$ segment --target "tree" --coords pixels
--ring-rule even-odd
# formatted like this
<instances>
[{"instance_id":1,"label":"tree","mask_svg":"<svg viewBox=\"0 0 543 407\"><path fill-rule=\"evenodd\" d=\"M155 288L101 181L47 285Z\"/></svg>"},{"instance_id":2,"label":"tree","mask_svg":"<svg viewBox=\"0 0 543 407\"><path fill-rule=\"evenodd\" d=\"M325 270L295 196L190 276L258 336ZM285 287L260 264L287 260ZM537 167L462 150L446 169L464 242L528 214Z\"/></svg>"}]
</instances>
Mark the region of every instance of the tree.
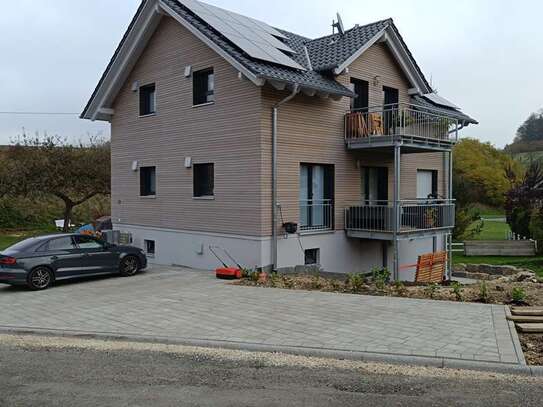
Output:
<instances>
[{"instance_id":1,"label":"tree","mask_svg":"<svg viewBox=\"0 0 543 407\"><path fill-rule=\"evenodd\" d=\"M526 142L539 141L543 140L543 110L536 113L532 113L519 128L517 131L517 135L514 141L516 143Z\"/></svg>"},{"instance_id":2,"label":"tree","mask_svg":"<svg viewBox=\"0 0 543 407\"><path fill-rule=\"evenodd\" d=\"M506 176L506 170L510 170L515 174L522 174L522 166L506 154L498 150L489 143L483 143L477 140L467 138L459 142L454 149L453 156L454 161L453 184L454 194L458 204L463 207L476 203L480 203L495 207L503 207L505 194L510 189L510 184Z\"/></svg>"},{"instance_id":3,"label":"tree","mask_svg":"<svg viewBox=\"0 0 543 407\"><path fill-rule=\"evenodd\" d=\"M88 144L73 145L58 137L43 136L31 138L23 135L18 144L10 147L4 152L4 161L10 173L0 172L0 186L9 185L9 194L37 198L48 196L54 196L64 203L64 232L68 231L73 209L97 195L110 195L110 148L109 143L98 139L91 139Z\"/></svg>"}]
</instances>

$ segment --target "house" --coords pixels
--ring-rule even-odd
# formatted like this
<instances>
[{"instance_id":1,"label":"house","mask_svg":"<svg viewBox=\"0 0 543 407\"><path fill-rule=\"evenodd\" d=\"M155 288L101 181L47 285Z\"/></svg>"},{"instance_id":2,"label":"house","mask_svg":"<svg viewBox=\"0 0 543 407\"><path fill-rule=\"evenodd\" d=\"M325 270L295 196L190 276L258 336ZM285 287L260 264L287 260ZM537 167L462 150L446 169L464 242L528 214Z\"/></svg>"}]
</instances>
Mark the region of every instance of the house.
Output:
<instances>
[{"instance_id":1,"label":"house","mask_svg":"<svg viewBox=\"0 0 543 407\"><path fill-rule=\"evenodd\" d=\"M233 257L246 266L280 270L315 263L332 272L358 272L387 265L396 278L411 280L415 271L401 266L415 262L419 254L447 249L455 219L451 187L452 148L461 128L477 122L432 89L391 19L345 29L338 23L336 33L312 40L194 0L147 0L143 1L82 114L83 119L110 121L112 138L112 218L115 229L131 233L135 244L145 249L154 263L183 265L201 269L213 269L218 265L208 246L224 246Z\"/></svg>"}]
</instances>

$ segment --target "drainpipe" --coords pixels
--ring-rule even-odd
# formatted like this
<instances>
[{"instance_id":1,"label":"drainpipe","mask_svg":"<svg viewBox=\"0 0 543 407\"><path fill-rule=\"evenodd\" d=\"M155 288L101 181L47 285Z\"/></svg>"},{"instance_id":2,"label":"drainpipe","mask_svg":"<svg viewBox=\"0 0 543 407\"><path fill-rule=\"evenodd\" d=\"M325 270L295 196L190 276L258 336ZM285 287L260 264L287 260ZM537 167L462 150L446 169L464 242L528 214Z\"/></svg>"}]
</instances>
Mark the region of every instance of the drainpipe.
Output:
<instances>
[{"instance_id":1,"label":"drainpipe","mask_svg":"<svg viewBox=\"0 0 543 407\"><path fill-rule=\"evenodd\" d=\"M300 88L298 84L295 84L293 89L290 95L275 104L272 109L272 271L276 273L277 269L278 250L277 248L278 244L277 239L277 145L278 111L279 107L293 99L299 92Z\"/></svg>"}]
</instances>

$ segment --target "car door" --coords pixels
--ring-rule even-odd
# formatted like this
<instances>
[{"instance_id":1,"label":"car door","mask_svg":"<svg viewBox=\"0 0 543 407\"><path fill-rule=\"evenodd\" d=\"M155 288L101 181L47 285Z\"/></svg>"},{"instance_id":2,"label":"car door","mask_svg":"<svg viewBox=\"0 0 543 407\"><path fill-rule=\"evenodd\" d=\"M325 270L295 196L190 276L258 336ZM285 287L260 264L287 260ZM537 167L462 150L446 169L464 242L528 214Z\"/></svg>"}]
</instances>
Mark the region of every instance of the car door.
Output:
<instances>
[{"instance_id":1,"label":"car door","mask_svg":"<svg viewBox=\"0 0 543 407\"><path fill-rule=\"evenodd\" d=\"M117 252L109 249L105 242L99 240L91 236L80 235L74 237L75 242L78 249L82 256L81 264L82 262L84 274L92 274L115 271L118 269L118 264L119 256Z\"/></svg>"},{"instance_id":2,"label":"car door","mask_svg":"<svg viewBox=\"0 0 543 407\"><path fill-rule=\"evenodd\" d=\"M62 236L60 237L53 238L42 245L37 251L44 254L44 257L49 257L49 265L54 271L57 278L61 278L76 275L79 273L80 263L80 254L76 246L72 236Z\"/></svg>"}]
</instances>

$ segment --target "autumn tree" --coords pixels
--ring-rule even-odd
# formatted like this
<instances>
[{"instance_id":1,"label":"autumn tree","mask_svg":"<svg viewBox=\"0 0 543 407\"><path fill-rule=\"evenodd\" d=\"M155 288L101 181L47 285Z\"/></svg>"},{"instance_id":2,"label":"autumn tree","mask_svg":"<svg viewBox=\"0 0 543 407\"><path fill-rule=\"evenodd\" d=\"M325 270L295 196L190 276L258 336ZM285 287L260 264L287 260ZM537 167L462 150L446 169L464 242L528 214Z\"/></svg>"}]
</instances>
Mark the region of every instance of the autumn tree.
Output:
<instances>
[{"instance_id":1,"label":"autumn tree","mask_svg":"<svg viewBox=\"0 0 543 407\"><path fill-rule=\"evenodd\" d=\"M519 128L517 131L517 135L514 142L522 142L543 141L543 110L536 113L532 113Z\"/></svg>"},{"instance_id":2,"label":"autumn tree","mask_svg":"<svg viewBox=\"0 0 543 407\"><path fill-rule=\"evenodd\" d=\"M510 183L506 175L507 169L518 175L523 172L521 164L515 161L511 157L494 147L489 143L483 143L477 140L466 138L461 141L455 146L453 154L453 183L454 195L461 207L476 203L480 203L495 207L503 207L506 194L510 187Z\"/></svg>"},{"instance_id":3,"label":"autumn tree","mask_svg":"<svg viewBox=\"0 0 543 407\"><path fill-rule=\"evenodd\" d=\"M44 136L29 137L24 134L17 144L8 148L4 153L4 162L9 171L0 171L0 194L3 184L9 195L16 196L25 196L37 199L52 195L64 203L64 231L68 231L73 209L97 195L110 195L110 148L109 143L98 139L92 139L86 144L73 145L58 137Z\"/></svg>"}]
</instances>

